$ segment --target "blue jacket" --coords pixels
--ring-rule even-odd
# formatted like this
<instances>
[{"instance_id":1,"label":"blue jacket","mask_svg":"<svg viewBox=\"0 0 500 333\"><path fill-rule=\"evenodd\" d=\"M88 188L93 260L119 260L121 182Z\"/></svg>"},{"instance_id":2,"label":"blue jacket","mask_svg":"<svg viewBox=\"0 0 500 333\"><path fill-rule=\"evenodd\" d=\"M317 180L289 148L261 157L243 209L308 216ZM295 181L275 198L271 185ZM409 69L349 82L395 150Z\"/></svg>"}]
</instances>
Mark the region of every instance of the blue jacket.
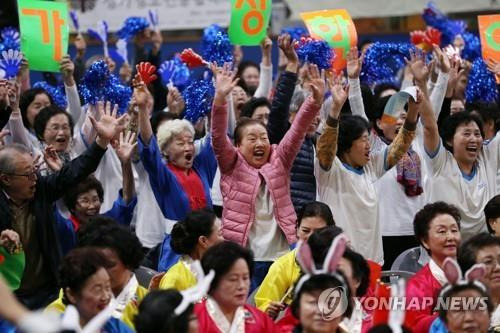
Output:
<instances>
[{"instance_id":1,"label":"blue jacket","mask_svg":"<svg viewBox=\"0 0 500 333\"><path fill-rule=\"evenodd\" d=\"M151 187L160 208L165 218L178 221L184 219L190 209L189 199L174 174L168 169L163 160L157 144L156 137L153 136L147 146L143 141L141 136L139 136L139 152L145 169L148 173ZM211 137L207 136L202 145L200 152L196 155L192 168L198 175L202 182L208 207L212 208L212 203L210 193L217 167L217 164L211 143ZM169 234L166 234L160 250L160 257L158 263L158 271L165 271L177 262L180 256L171 249L170 242L171 238Z\"/></svg>"},{"instance_id":2,"label":"blue jacket","mask_svg":"<svg viewBox=\"0 0 500 333\"><path fill-rule=\"evenodd\" d=\"M315 142L314 138L306 137L293 164L290 175L290 181L291 199L297 213L303 205L316 199L316 180L314 174L314 148ZM272 103L267 128L270 141L271 144L278 144L286 133L290 127L289 118L289 108L294 91L297 79L297 74L286 71L281 74Z\"/></svg>"},{"instance_id":3,"label":"blue jacket","mask_svg":"<svg viewBox=\"0 0 500 333\"><path fill-rule=\"evenodd\" d=\"M77 241L76 232L70 219L65 218L59 211L54 204L54 214L56 222L56 228L63 255L65 255L76 246ZM135 207L137 203L137 197L135 197L127 204L123 199L122 194L122 190L120 190L117 198L114 202L112 208L108 211L102 214L103 215L112 218L122 225L129 226L132 220Z\"/></svg>"},{"instance_id":4,"label":"blue jacket","mask_svg":"<svg viewBox=\"0 0 500 333\"><path fill-rule=\"evenodd\" d=\"M118 319L111 317L105 324L99 332L102 333L134 333L125 323ZM5 333L19 333L20 331L14 326L8 322L0 318L0 332Z\"/></svg>"},{"instance_id":5,"label":"blue jacket","mask_svg":"<svg viewBox=\"0 0 500 333\"><path fill-rule=\"evenodd\" d=\"M175 176L168 168L162 158L155 135L154 135L146 145L141 136L139 136L139 150L142 163L149 176L151 187L160 208L165 218L172 220L180 220L184 218L190 210L189 199ZM207 202L207 207L212 207L210 192L217 167L217 163L212 149L210 136L208 137L201 148L200 153L196 155L192 168L198 175L202 181Z\"/></svg>"}]
</instances>

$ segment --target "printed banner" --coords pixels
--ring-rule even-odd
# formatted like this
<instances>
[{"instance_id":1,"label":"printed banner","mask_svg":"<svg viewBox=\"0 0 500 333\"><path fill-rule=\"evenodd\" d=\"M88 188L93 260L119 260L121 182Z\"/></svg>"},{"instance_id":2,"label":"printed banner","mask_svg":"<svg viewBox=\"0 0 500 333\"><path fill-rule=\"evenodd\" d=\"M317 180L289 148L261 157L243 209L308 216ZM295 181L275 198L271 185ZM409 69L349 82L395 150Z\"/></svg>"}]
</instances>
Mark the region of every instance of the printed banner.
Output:
<instances>
[{"instance_id":1,"label":"printed banner","mask_svg":"<svg viewBox=\"0 0 500 333\"><path fill-rule=\"evenodd\" d=\"M335 57L333 67L338 73L346 67L347 52L348 54L350 47L357 45L357 34L355 26L348 12L344 9L338 9L334 10L326 10L302 13L300 14L311 36L317 38L324 40L335 50Z\"/></svg>"},{"instance_id":2,"label":"printed banner","mask_svg":"<svg viewBox=\"0 0 500 333\"><path fill-rule=\"evenodd\" d=\"M482 16L478 16L478 21L481 43L482 52L482 56L485 62L486 62L490 59L494 60L500 63L500 15L484 15ZM496 77L497 84L500 84L500 77L498 74Z\"/></svg>"},{"instance_id":3,"label":"printed banner","mask_svg":"<svg viewBox=\"0 0 500 333\"><path fill-rule=\"evenodd\" d=\"M18 0L18 7L21 37L21 50L29 61L30 70L58 72L61 59L67 53L69 28L68 27L68 11L67 4L57 2L26 0Z\"/></svg>"},{"instance_id":4,"label":"printed banner","mask_svg":"<svg viewBox=\"0 0 500 333\"><path fill-rule=\"evenodd\" d=\"M245 46L259 45L266 36L271 14L271 0L232 0L231 11L231 18L228 33L231 43L237 45L247 45Z\"/></svg>"}]
</instances>

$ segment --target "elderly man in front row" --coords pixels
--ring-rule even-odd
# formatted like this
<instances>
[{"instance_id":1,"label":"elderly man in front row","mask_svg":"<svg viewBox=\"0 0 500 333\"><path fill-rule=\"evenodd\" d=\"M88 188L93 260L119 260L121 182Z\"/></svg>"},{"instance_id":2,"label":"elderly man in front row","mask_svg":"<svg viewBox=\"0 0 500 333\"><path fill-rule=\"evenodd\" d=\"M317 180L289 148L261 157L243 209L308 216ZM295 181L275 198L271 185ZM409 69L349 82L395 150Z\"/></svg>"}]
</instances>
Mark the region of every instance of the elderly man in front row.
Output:
<instances>
[{"instance_id":1,"label":"elderly man in front row","mask_svg":"<svg viewBox=\"0 0 500 333\"><path fill-rule=\"evenodd\" d=\"M53 204L63 195L64 191L80 182L95 171L108 146L110 140L118 134L123 128L123 117L117 119L110 115L102 113L99 122L92 121L97 133L97 137L94 143L81 155L64 166L60 171L45 177L40 176L36 169L34 160L28 149L21 145L15 144L6 145L0 148L0 232L6 229L12 229L18 233L25 252L25 267L20 286L16 293L19 300L31 309L41 308L53 301L58 296L57 274L62 255L57 238L53 213Z\"/></svg>"}]
</instances>

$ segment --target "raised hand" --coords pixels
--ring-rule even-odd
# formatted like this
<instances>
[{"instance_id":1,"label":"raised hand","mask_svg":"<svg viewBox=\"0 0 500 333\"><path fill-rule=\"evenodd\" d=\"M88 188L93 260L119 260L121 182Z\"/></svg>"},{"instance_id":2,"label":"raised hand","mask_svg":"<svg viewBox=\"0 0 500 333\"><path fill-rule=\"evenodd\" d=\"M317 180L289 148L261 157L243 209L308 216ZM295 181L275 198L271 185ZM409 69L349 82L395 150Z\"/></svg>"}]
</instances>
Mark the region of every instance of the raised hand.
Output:
<instances>
[{"instance_id":1,"label":"raised hand","mask_svg":"<svg viewBox=\"0 0 500 333\"><path fill-rule=\"evenodd\" d=\"M500 63L495 60L490 58L489 60L488 58L486 65L487 63L488 70L489 70L495 75L500 75Z\"/></svg>"},{"instance_id":2,"label":"raised hand","mask_svg":"<svg viewBox=\"0 0 500 333\"><path fill-rule=\"evenodd\" d=\"M272 63L271 62L272 40L267 36L262 40L261 45L262 57L262 61L264 65L268 66Z\"/></svg>"},{"instance_id":3,"label":"raised hand","mask_svg":"<svg viewBox=\"0 0 500 333\"><path fill-rule=\"evenodd\" d=\"M171 85L168 90L167 99L167 104L169 112L173 113L174 114L180 115L184 109L185 105L185 102L182 96L178 90L175 86Z\"/></svg>"},{"instance_id":4,"label":"raised hand","mask_svg":"<svg viewBox=\"0 0 500 333\"><path fill-rule=\"evenodd\" d=\"M423 103L422 102L424 98L423 92L419 89L417 87L417 91L416 100L413 100L413 98L409 98L408 103L408 110L406 120L412 122L416 122L418 118L417 118Z\"/></svg>"},{"instance_id":5,"label":"raised hand","mask_svg":"<svg viewBox=\"0 0 500 333\"><path fill-rule=\"evenodd\" d=\"M295 68L295 72L298 68L298 66L299 60L297 54L293 45L293 41L290 35L288 34L283 34L278 37L278 45L279 47L283 52L287 60L287 69L290 70L289 67L294 66Z\"/></svg>"},{"instance_id":6,"label":"raised hand","mask_svg":"<svg viewBox=\"0 0 500 333\"><path fill-rule=\"evenodd\" d=\"M113 147L119 159L122 164L130 163L133 155L135 147L137 146L136 135L134 132L128 131L127 133L121 132L120 133L118 144L114 145Z\"/></svg>"},{"instance_id":7,"label":"raised hand","mask_svg":"<svg viewBox=\"0 0 500 333\"><path fill-rule=\"evenodd\" d=\"M348 93L349 85L342 85L343 77L341 76L334 76L333 74L327 76L328 85L332 96L332 108L330 112L330 116L336 119L339 117L342 108L348 97Z\"/></svg>"},{"instance_id":8,"label":"raised hand","mask_svg":"<svg viewBox=\"0 0 500 333\"><path fill-rule=\"evenodd\" d=\"M46 164L51 170L55 172L59 171L62 167L63 163L56 151L52 145L48 145L43 152L43 154L44 160Z\"/></svg>"},{"instance_id":9,"label":"raised hand","mask_svg":"<svg viewBox=\"0 0 500 333\"><path fill-rule=\"evenodd\" d=\"M359 58L357 46L353 46L349 51L347 55L347 68L346 66L348 76L349 78L354 79L359 78L362 67L363 60L364 58L364 54L362 54Z\"/></svg>"},{"instance_id":10,"label":"raised hand","mask_svg":"<svg viewBox=\"0 0 500 333\"><path fill-rule=\"evenodd\" d=\"M464 72L465 71L464 69L460 69L460 60L454 58L450 60L451 66L449 73L449 78L447 86L446 95L448 98L452 97L455 88L459 78Z\"/></svg>"},{"instance_id":11,"label":"raised hand","mask_svg":"<svg viewBox=\"0 0 500 333\"><path fill-rule=\"evenodd\" d=\"M111 111L111 103L107 102L105 108L102 103L98 103L98 112L100 116L99 122L92 115L88 115L92 123L92 124L98 135L98 144L104 149L110 141L120 132L124 129L125 125L125 114L118 118L116 117L118 108L118 105L115 105Z\"/></svg>"},{"instance_id":12,"label":"raised hand","mask_svg":"<svg viewBox=\"0 0 500 333\"><path fill-rule=\"evenodd\" d=\"M75 67L74 64L69 56L70 55L65 55L62 59L60 63L60 72L62 73L65 84L69 86L73 86L75 84L73 75Z\"/></svg>"},{"instance_id":13,"label":"raised hand","mask_svg":"<svg viewBox=\"0 0 500 333\"><path fill-rule=\"evenodd\" d=\"M145 111L147 110L147 106L149 101L152 97L144 82L142 80L141 76L137 73L135 77L133 80L132 84L134 88L133 97L134 100L140 111Z\"/></svg>"},{"instance_id":14,"label":"raised hand","mask_svg":"<svg viewBox=\"0 0 500 333\"><path fill-rule=\"evenodd\" d=\"M211 64L211 69L216 79L215 88L215 97L214 101L221 105L225 104L226 97L230 94L233 89L237 84L240 78L235 78L236 74L231 69L229 63L225 63L222 67L217 67L217 64L215 62Z\"/></svg>"},{"instance_id":15,"label":"raised hand","mask_svg":"<svg viewBox=\"0 0 500 333\"><path fill-rule=\"evenodd\" d=\"M409 66L412 73L416 82L419 86L426 85L429 78L430 71L428 67L425 62L425 57L423 52L417 49L416 52L410 50L410 60L405 58L405 60Z\"/></svg>"},{"instance_id":16,"label":"raised hand","mask_svg":"<svg viewBox=\"0 0 500 333\"><path fill-rule=\"evenodd\" d=\"M313 64L309 64L307 69L310 79L310 85L312 92L312 96L314 100L317 105L321 105L323 103L325 91L325 80L321 76L319 70L317 66Z\"/></svg>"},{"instance_id":17,"label":"raised hand","mask_svg":"<svg viewBox=\"0 0 500 333\"><path fill-rule=\"evenodd\" d=\"M9 105L13 112L19 112L20 87L20 84L15 81L9 81L7 84L8 105Z\"/></svg>"},{"instance_id":18,"label":"raised hand","mask_svg":"<svg viewBox=\"0 0 500 333\"><path fill-rule=\"evenodd\" d=\"M433 46L433 50L435 57L437 61L437 65L440 71L444 73L449 73L451 67L450 60L444 51L436 45Z\"/></svg>"}]
</instances>

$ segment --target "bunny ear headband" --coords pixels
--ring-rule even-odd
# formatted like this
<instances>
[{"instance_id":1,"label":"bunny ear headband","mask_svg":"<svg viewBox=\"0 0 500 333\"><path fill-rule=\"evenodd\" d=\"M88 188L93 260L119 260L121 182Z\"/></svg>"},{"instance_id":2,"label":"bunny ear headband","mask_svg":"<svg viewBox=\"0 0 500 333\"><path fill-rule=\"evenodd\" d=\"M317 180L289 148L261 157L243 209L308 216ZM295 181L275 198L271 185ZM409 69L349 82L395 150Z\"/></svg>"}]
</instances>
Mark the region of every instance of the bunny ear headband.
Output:
<instances>
[{"instance_id":1,"label":"bunny ear headband","mask_svg":"<svg viewBox=\"0 0 500 333\"><path fill-rule=\"evenodd\" d=\"M486 273L486 269L484 264L476 264L471 267L465 274L465 279L463 276L461 269L455 259L447 257L443 264L443 270L448 281L448 285L443 288L440 293L440 297L442 296L452 288L455 286L466 285L470 283L475 285L485 292L487 291L483 283L479 281Z\"/></svg>"},{"instance_id":2,"label":"bunny ear headband","mask_svg":"<svg viewBox=\"0 0 500 333\"><path fill-rule=\"evenodd\" d=\"M215 276L215 271L211 270L208 275L205 275L201 266L200 262L197 260L192 263L192 267L197 277L197 284L193 287L189 289L185 290L181 292L182 300L180 304L175 308L174 312L177 317L184 312L188 307L192 303L197 302L205 296L209 289L212 281Z\"/></svg>"},{"instance_id":3,"label":"bunny ear headband","mask_svg":"<svg viewBox=\"0 0 500 333\"><path fill-rule=\"evenodd\" d=\"M311 249L307 241L299 241L296 257L299 264L305 274L298 282L295 288L295 294L297 295L303 284L305 282L315 275L325 274L334 276L346 286L347 286L346 282L343 277L336 272L338 264L343 255L347 245L348 239L344 234L339 234L332 242L326 256L321 269L317 269L313 259Z\"/></svg>"}]
</instances>

